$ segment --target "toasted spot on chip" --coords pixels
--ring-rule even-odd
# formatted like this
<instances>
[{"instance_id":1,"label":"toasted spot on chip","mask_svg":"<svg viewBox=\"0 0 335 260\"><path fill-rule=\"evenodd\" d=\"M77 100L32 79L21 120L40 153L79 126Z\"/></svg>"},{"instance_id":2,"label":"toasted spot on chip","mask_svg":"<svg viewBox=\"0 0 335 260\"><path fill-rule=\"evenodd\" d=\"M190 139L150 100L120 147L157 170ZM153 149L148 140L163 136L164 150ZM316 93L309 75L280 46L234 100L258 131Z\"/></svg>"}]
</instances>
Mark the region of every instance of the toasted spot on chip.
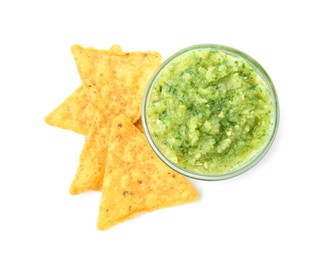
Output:
<instances>
[{"instance_id":1,"label":"toasted spot on chip","mask_svg":"<svg viewBox=\"0 0 335 260\"><path fill-rule=\"evenodd\" d=\"M144 131L142 123L142 119L140 117L134 124L143 134L144 132Z\"/></svg>"},{"instance_id":2,"label":"toasted spot on chip","mask_svg":"<svg viewBox=\"0 0 335 260\"><path fill-rule=\"evenodd\" d=\"M177 205L198 200L198 193L186 178L174 172L163 163L154 153L147 142L142 132L138 130L126 116L120 115L114 120L109 141L109 147L101 200L97 225L98 229L105 230L119 223L143 213L152 211L158 209ZM122 123L122 128L117 126Z\"/></svg>"}]
</instances>

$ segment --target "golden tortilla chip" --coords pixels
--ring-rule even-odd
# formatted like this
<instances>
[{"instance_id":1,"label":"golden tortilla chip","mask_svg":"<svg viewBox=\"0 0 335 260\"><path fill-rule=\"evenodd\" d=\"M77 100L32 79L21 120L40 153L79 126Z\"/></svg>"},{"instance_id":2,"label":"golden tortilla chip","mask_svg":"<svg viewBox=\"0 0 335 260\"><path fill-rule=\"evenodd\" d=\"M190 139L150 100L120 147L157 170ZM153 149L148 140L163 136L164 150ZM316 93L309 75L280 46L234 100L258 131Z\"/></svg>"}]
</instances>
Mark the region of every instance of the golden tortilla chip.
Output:
<instances>
[{"instance_id":1,"label":"golden tortilla chip","mask_svg":"<svg viewBox=\"0 0 335 260\"><path fill-rule=\"evenodd\" d=\"M149 145L143 134L132 124L130 120L123 115L120 115L114 120L109 141L109 147L101 200L97 225L98 229L105 230L121 222L145 212L149 212L157 209L181 204L198 200L198 193L186 178L175 172L168 167L158 158Z\"/></svg>"},{"instance_id":2,"label":"golden tortilla chip","mask_svg":"<svg viewBox=\"0 0 335 260\"><path fill-rule=\"evenodd\" d=\"M52 126L59 127L64 129L71 130L80 134L86 135L90 126L91 120L87 118L86 114L88 106L88 100L85 92L82 86L80 86L62 103L53 111L45 118L46 123Z\"/></svg>"},{"instance_id":3,"label":"golden tortilla chip","mask_svg":"<svg viewBox=\"0 0 335 260\"><path fill-rule=\"evenodd\" d=\"M87 136L86 137L84 146L80 156L80 163L78 168L77 173L70 187L70 194L78 194L88 190L101 190L102 186L103 176L104 176L101 172L103 173L105 168L106 160L106 155L107 145L101 137L106 135L106 133L100 132L106 130L97 126L96 121L94 121L92 126Z\"/></svg>"},{"instance_id":4,"label":"golden tortilla chip","mask_svg":"<svg viewBox=\"0 0 335 260\"><path fill-rule=\"evenodd\" d=\"M80 86L61 104L45 118L46 123L52 126L59 127L64 129L71 130L80 134L87 135L91 124L93 120L95 112L90 109L90 104L84 88ZM91 78L94 79L96 75L92 76L95 73L94 68L97 56L97 50L92 48L85 49L79 45L75 45L72 47L72 51L77 62L79 72L80 70L80 75L85 75L91 73ZM122 53L122 48L118 45L113 45L109 51L113 53ZM84 63L80 62L84 60Z\"/></svg>"},{"instance_id":5,"label":"golden tortilla chip","mask_svg":"<svg viewBox=\"0 0 335 260\"><path fill-rule=\"evenodd\" d=\"M101 50L95 52L90 49L88 55L81 55L83 66L82 66L78 55L75 55L78 66L83 82L83 86L91 104L90 110L94 115L94 121L88 134L86 142L83 149L77 173L71 185L70 190L71 194L77 194L89 190L100 190L102 186L107 154L107 143L110 132L111 125L115 117L121 114L125 114L130 118L132 122L136 122L140 117L141 102L145 87L151 75L161 62L161 57L159 53L155 52L144 52L118 53L109 51ZM87 61L92 59L93 55L95 61L93 73L91 69L87 68L81 71L80 67L86 67Z\"/></svg>"},{"instance_id":6,"label":"golden tortilla chip","mask_svg":"<svg viewBox=\"0 0 335 260\"><path fill-rule=\"evenodd\" d=\"M103 132L101 131L106 131L105 127L100 128L95 121L94 124L85 141L84 147L80 156L80 162L77 174L70 188L70 194L78 194L87 190L101 190L104 176L104 174L96 174L99 173L104 173L107 158L106 154L108 149L108 144L105 138L109 133ZM143 133L144 133L140 117L140 119L135 122L134 126L138 129ZM85 172L95 174L90 174L84 175Z\"/></svg>"},{"instance_id":7,"label":"golden tortilla chip","mask_svg":"<svg viewBox=\"0 0 335 260\"><path fill-rule=\"evenodd\" d=\"M84 87L85 93L89 88L86 87L96 86L96 67L100 62L100 60L102 53L109 55L112 54L122 53L122 48L118 45L114 45L108 50L99 50L91 47L87 48L83 48L82 46L77 44L71 47L71 51L77 66L78 71ZM90 96L87 97L90 98Z\"/></svg>"}]
</instances>

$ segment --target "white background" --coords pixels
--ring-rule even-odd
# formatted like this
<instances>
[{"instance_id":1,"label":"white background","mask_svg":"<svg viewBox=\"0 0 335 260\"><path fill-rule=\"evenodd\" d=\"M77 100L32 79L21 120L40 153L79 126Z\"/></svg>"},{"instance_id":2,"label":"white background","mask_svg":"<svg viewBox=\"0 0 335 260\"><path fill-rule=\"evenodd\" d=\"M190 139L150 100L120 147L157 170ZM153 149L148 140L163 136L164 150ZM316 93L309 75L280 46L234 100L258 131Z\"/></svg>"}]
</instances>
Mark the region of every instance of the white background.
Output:
<instances>
[{"instance_id":1,"label":"white background","mask_svg":"<svg viewBox=\"0 0 335 260\"><path fill-rule=\"evenodd\" d=\"M334 168L335 60L335 16L332 1L180 1L48 1L0 1L0 190L0 259L231 259L323 259L335 259L335 172ZM69 47L78 43L84 46L108 49L112 44L120 44L125 51L158 50L164 59L182 48L199 43L219 43L240 49L259 61L272 78L279 96L281 111L280 127L276 140L266 157L254 168L241 176L221 182L192 181L202 196L199 202L149 213L102 232L95 228L101 193L92 192L72 197L67 190L76 171L84 137L71 132L47 126L43 118L81 84Z\"/></svg>"}]
</instances>

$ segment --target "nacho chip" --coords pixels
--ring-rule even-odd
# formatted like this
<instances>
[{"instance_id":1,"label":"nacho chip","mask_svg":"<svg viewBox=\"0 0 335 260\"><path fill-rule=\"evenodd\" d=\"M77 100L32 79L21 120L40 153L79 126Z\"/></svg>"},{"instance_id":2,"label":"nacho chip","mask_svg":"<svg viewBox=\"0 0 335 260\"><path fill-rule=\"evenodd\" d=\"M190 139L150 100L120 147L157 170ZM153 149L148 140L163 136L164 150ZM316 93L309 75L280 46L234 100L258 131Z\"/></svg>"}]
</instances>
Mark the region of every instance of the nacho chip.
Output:
<instances>
[{"instance_id":1,"label":"nacho chip","mask_svg":"<svg viewBox=\"0 0 335 260\"><path fill-rule=\"evenodd\" d=\"M83 48L82 46L77 44L71 47L71 51L77 66L78 71L84 87L85 93L92 86L96 86L96 66L100 63L100 59L103 53L106 55L122 53L122 48L118 45L114 45L108 50L99 50L91 47L87 48ZM90 98L90 95L87 96Z\"/></svg>"},{"instance_id":2,"label":"nacho chip","mask_svg":"<svg viewBox=\"0 0 335 260\"><path fill-rule=\"evenodd\" d=\"M80 163L78 168L77 173L70 187L70 194L78 194L85 191L90 190L101 190L102 186L103 176L100 172L104 172L106 161L106 155L107 145L101 137L106 135L106 133L101 133L104 129L97 126L96 121L94 121L92 126L87 136L86 137L84 146L80 156Z\"/></svg>"},{"instance_id":3,"label":"nacho chip","mask_svg":"<svg viewBox=\"0 0 335 260\"><path fill-rule=\"evenodd\" d=\"M109 141L109 146L107 162L97 225L98 229L105 230L121 222L145 212L149 212L157 209L181 204L197 200L199 195L186 178L168 168L155 154L147 142L144 135L132 124L130 120L123 115L120 115L114 120Z\"/></svg>"},{"instance_id":4,"label":"nacho chip","mask_svg":"<svg viewBox=\"0 0 335 260\"><path fill-rule=\"evenodd\" d=\"M88 106L88 100L82 86L80 86L62 103L53 111L45 118L46 123L52 126L59 127L64 129L71 130L80 134L86 135L88 131L90 124L90 120L88 120L86 114Z\"/></svg>"},{"instance_id":5,"label":"nacho chip","mask_svg":"<svg viewBox=\"0 0 335 260\"><path fill-rule=\"evenodd\" d=\"M70 194L78 194L83 192L87 190L101 190L104 176L104 174L97 174L105 171L105 167L107 158L108 143L105 138L109 133L101 131L107 131L105 127L100 128L95 120L94 124L85 141L84 147L80 156L80 162L78 170L78 175L77 173L70 188ZM136 121L134 125L140 132L144 133L140 117L140 119ZM84 172L93 173L85 175Z\"/></svg>"},{"instance_id":6,"label":"nacho chip","mask_svg":"<svg viewBox=\"0 0 335 260\"><path fill-rule=\"evenodd\" d=\"M90 110L90 104L84 88L80 86L61 104L45 118L46 123L52 126L59 127L64 129L71 130L80 134L87 135L89 130L90 124L92 123L94 115ZM76 60L78 60L78 67L81 76L89 73L94 74L94 66L95 60L97 56L97 50L92 48L84 49L80 45L76 45L72 47L72 51L74 55ZM109 51L113 53L122 53L122 48L118 45L113 45ZM81 63L82 59L86 61L85 64Z\"/></svg>"},{"instance_id":7,"label":"nacho chip","mask_svg":"<svg viewBox=\"0 0 335 260\"><path fill-rule=\"evenodd\" d=\"M91 125L86 142L83 149L77 173L71 185L70 190L71 194L77 194L89 190L100 190L102 186L107 153L107 139L110 134L111 125L115 117L121 114L125 114L130 118L132 122L136 122L140 117L141 102L145 87L150 77L161 61L161 56L156 52L146 52L118 53L104 50L94 51L89 49L88 54L82 55L74 55L82 78L83 86L91 104L90 110L94 115L95 123ZM94 56L94 74L91 68L79 69L86 66L89 59L91 63L92 56ZM84 58L84 61L79 61Z\"/></svg>"},{"instance_id":8,"label":"nacho chip","mask_svg":"<svg viewBox=\"0 0 335 260\"><path fill-rule=\"evenodd\" d=\"M155 52L141 52L123 53L119 45L114 45L108 50L99 50L92 48L84 48L79 45L74 45L71 49L82 81L84 90L87 95L89 102L94 108L89 112L93 114L88 117L93 119L96 115L102 119L103 123L109 116L112 102L117 104L116 109L111 117L123 113L127 106L126 112L128 116L136 121L139 117L141 103L137 101L142 98L144 87L152 73L157 68L161 61L161 57L159 53ZM114 80L113 75L117 74L119 77ZM123 88L123 85L127 85L127 88Z\"/></svg>"}]
</instances>

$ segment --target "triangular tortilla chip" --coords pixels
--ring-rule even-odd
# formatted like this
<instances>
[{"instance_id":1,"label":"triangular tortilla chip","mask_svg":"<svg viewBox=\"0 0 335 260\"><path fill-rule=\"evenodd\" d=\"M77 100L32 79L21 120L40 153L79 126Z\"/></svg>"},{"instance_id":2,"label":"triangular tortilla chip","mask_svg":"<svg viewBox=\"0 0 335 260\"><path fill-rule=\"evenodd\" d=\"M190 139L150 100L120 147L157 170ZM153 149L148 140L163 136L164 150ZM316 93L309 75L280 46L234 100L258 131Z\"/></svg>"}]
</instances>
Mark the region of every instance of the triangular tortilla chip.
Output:
<instances>
[{"instance_id":1,"label":"triangular tortilla chip","mask_svg":"<svg viewBox=\"0 0 335 260\"><path fill-rule=\"evenodd\" d=\"M107 154L107 139L110 134L111 125L115 117L121 114L125 114L130 118L132 122L136 122L140 117L141 102L145 87L150 77L161 61L161 57L159 53L155 52L144 52L118 53L104 50L92 51L92 47L88 49L88 55L83 49L77 48L72 48L83 83L83 86L91 104L90 110L94 115L95 122L91 126L89 133L81 155L78 170L70 188L71 194L77 194L89 190L101 190L102 185ZM87 67L88 59L91 63L94 55L94 69L79 69L82 67ZM80 55L75 52L79 49Z\"/></svg>"},{"instance_id":2,"label":"triangular tortilla chip","mask_svg":"<svg viewBox=\"0 0 335 260\"><path fill-rule=\"evenodd\" d=\"M89 128L92 123L95 111L91 111L90 106L89 100L86 94L84 86L80 86L61 104L45 118L46 123L52 126L59 127L64 129L71 130L80 134L87 135L89 130ZM86 63L78 62L78 69L80 73L80 76L85 75L90 75L90 79L93 80L95 77L95 72L94 68L95 64L95 60L97 56L97 50L92 48L85 49L79 45L75 45L72 47L72 51L76 60L84 61L85 59ZM122 53L122 48L118 45L113 45L109 51L115 53Z\"/></svg>"},{"instance_id":3,"label":"triangular tortilla chip","mask_svg":"<svg viewBox=\"0 0 335 260\"><path fill-rule=\"evenodd\" d=\"M98 229L105 230L119 223L136 216L141 213L152 211L157 209L181 204L193 201L198 200L198 193L188 180L168 167L158 158L149 145L143 133L138 130L125 115L121 115L114 120L110 137L108 155L98 219L97 224Z\"/></svg>"},{"instance_id":4,"label":"triangular tortilla chip","mask_svg":"<svg viewBox=\"0 0 335 260\"><path fill-rule=\"evenodd\" d=\"M85 92L82 86L80 86L62 103L53 111L45 118L46 123L52 126L59 127L64 129L71 130L80 134L86 135L88 131L91 121L92 120L88 119L86 114L88 107L88 100Z\"/></svg>"},{"instance_id":5,"label":"triangular tortilla chip","mask_svg":"<svg viewBox=\"0 0 335 260\"><path fill-rule=\"evenodd\" d=\"M108 144L103 137L107 136L108 133L100 132L107 129L105 127L101 128L97 126L96 122L93 122L94 125L88 135L86 139L84 147L82 151L78 171L81 174L77 174L70 188L70 192L73 194L77 194L87 190L101 190L104 174L97 174L105 171L106 160L107 160L106 152L108 148ZM134 124L137 129L144 133L140 117ZM95 173L85 175L84 172L91 173Z\"/></svg>"}]
</instances>

